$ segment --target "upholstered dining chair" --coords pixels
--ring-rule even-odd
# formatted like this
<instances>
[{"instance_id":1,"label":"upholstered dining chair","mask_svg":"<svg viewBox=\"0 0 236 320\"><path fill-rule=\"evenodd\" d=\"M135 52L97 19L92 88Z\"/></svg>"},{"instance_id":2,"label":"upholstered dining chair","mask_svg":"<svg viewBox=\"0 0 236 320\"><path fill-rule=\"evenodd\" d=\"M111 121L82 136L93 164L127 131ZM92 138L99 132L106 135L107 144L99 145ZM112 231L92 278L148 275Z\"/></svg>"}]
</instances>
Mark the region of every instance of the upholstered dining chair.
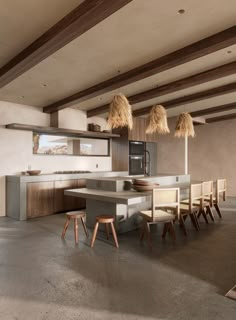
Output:
<instances>
[{"instance_id":1,"label":"upholstered dining chair","mask_svg":"<svg viewBox=\"0 0 236 320\"><path fill-rule=\"evenodd\" d=\"M162 237L165 238L167 231L175 241L175 232L173 222L175 219L179 219L179 188L159 188L153 189L152 200L152 210L144 210L140 211L140 215L142 216L143 220L143 226L140 240L142 241L146 232L148 244L151 248L152 242L150 228L150 224L155 224L164 223L164 227ZM166 211L171 207L171 213Z\"/></svg>"},{"instance_id":2,"label":"upholstered dining chair","mask_svg":"<svg viewBox=\"0 0 236 320\"><path fill-rule=\"evenodd\" d=\"M212 221L214 221L214 217L211 207L212 209L213 203L213 196L214 192L213 187L213 181L207 181L202 183L203 187L203 208L198 214L198 219L202 213L204 215L210 214L209 215Z\"/></svg>"},{"instance_id":3,"label":"upholstered dining chair","mask_svg":"<svg viewBox=\"0 0 236 320\"><path fill-rule=\"evenodd\" d=\"M220 179L216 180L216 188L215 193L212 198L212 200L208 197L204 198L206 199L204 200L209 202L211 207L213 207L214 206L217 213L220 218L222 218L222 215L219 207L219 203L223 200L224 201L226 201L226 196L227 186L226 179Z\"/></svg>"},{"instance_id":4,"label":"upholstered dining chair","mask_svg":"<svg viewBox=\"0 0 236 320\"><path fill-rule=\"evenodd\" d=\"M202 213L206 222L208 223L207 217L203 207L203 185L202 183L192 184L190 186L189 198L181 201L180 204L180 219L182 219L185 223L185 221L189 216L190 218L195 229L196 229L197 232L200 228L197 217L197 215L200 211ZM185 235L187 235L185 224L183 225Z\"/></svg>"}]
</instances>

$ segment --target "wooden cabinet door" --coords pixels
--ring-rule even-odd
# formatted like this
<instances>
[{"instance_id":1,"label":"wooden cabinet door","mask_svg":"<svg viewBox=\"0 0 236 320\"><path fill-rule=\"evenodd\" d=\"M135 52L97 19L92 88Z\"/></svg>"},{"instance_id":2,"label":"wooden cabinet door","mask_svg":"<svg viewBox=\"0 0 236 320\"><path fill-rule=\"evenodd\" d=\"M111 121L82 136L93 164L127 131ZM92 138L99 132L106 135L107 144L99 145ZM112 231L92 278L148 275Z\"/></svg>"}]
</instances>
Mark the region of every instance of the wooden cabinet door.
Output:
<instances>
[{"instance_id":1,"label":"wooden cabinet door","mask_svg":"<svg viewBox=\"0 0 236 320\"><path fill-rule=\"evenodd\" d=\"M28 183L27 186L27 218L31 218L50 215L54 213L54 182L37 182L33 183Z\"/></svg>"},{"instance_id":2,"label":"wooden cabinet door","mask_svg":"<svg viewBox=\"0 0 236 320\"><path fill-rule=\"evenodd\" d=\"M54 200L55 212L60 212L71 211L79 209L85 208L86 203L85 199L77 198L78 197L68 196L64 195L64 191L67 189L75 189L85 187L86 183L84 179L81 179L77 180L73 180L55 181L55 193Z\"/></svg>"},{"instance_id":3,"label":"wooden cabinet door","mask_svg":"<svg viewBox=\"0 0 236 320\"><path fill-rule=\"evenodd\" d=\"M129 140L140 141L146 141L146 136L145 132L146 128L146 119L144 118L140 118L136 117L138 118L133 118L133 129L131 130L129 130L128 137Z\"/></svg>"}]
</instances>

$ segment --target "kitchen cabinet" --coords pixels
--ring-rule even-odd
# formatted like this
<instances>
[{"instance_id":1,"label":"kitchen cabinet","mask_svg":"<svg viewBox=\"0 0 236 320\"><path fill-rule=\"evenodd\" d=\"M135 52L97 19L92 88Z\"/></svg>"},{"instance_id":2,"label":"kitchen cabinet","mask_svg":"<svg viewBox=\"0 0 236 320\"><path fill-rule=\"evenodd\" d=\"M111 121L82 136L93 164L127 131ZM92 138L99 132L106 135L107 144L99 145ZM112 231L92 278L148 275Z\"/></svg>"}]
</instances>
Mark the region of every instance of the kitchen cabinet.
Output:
<instances>
[{"instance_id":1,"label":"kitchen cabinet","mask_svg":"<svg viewBox=\"0 0 236 320\"><path fill-rule=\"evenodd\" d=\"M54 213L54 203L53 199L54 195L54 182L48 181L50 182L38 182L28 183L27 186L27 216L28 218L32 218L42 216L46 216Z\"/></svg>"},{"instance_id":2,"label":"kitchen cabinet","mask_svg":"<svg viewBox=\"0 0 236 320\"><path fill-rule=\"evenodd\" d=\"M141 141L146 141L146 136L145 132L146 128L146 119L144 118L133 118L133 128L132 130L128 130L128 140Z\"/></svg>"},{"instance_id":3,"label":"kitchen cabinet","mask_svg":"<svg viewBox=\"0 0 236 320\"><path fill-rule=\"evenodd\" d=\"M86 204L86 203L85 199L68 196L64 196L64 191L67 189L73 189L82 188L86 187L86 183L85 179L80 179L78 180L69 180L55 181L54 202L54 209L55 213L60 212L62 212L85 208Z\"/></svg>"},{"instance_id":4,"label":"kitchen cabinet","mask_svg":"<svg viewBox=\"0 0 236 320\"><path fill-rule=\"evenodd\" d=\"M152 142L158 142L158 136L156 133L150 134L146 134L147 118L140 118L136 117L138 118L133 118L133 129L129 131L127 127L123 128L113 129L113 134L119 134L121 138L113 139L112 142L112 170L116 171L121 170L129 170L129 141L131 140L135 141Z\"/></svg>"}]
</instances>

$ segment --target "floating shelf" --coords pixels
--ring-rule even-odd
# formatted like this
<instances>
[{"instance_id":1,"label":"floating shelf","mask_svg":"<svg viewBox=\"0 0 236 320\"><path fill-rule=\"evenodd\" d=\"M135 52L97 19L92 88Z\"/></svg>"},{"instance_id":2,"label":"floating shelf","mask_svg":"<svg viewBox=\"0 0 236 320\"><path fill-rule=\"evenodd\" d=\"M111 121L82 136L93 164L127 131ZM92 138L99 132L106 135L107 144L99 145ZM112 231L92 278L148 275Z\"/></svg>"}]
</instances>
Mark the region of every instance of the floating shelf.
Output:
<instances>
[{"instance_id":1,"label":"floating shelf","mask_svg":"<svg viewBox=\"0 0 236 320\"><path fill-rule=\"evenodd\" d=\"M109 133L101 132L94 132L90 131L74 130L61 128L51 127L37 126L24 124L16 123L10 123L12 124L7 124L5 127L9 129L19 130L30 131L40 133L51 134L69 136L79 137L98 138L105 138L103 139L112 138L117 138L121 136L118 134Z\"/></svg>"}]
</instances>

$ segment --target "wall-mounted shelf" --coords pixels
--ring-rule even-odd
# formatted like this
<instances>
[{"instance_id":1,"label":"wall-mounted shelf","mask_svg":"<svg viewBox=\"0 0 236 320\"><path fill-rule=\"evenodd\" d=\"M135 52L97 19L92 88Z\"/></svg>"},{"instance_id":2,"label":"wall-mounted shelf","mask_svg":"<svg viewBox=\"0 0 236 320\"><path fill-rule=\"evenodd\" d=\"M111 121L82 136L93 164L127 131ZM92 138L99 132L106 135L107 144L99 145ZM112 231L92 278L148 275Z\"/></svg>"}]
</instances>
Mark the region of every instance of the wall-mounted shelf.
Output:
<instances>
[{"instance_id":1,"label":"wall-mounted shelf","mask_svg":"<svg viewBox=\"0 0 236 320\"><path fill-rule=\"evenodd\" d=\"M6 128L10 129L19 130L30 131L40 133L69 136L81 137L94 138L105 138L103 139L112 138L117 138L121 136L118 134L109 133L101 132L86 131L78 130L74 130L61 128L51 127L38 126L23 124L16 123L6 124Z\"/></svg>"}]
</instances>

